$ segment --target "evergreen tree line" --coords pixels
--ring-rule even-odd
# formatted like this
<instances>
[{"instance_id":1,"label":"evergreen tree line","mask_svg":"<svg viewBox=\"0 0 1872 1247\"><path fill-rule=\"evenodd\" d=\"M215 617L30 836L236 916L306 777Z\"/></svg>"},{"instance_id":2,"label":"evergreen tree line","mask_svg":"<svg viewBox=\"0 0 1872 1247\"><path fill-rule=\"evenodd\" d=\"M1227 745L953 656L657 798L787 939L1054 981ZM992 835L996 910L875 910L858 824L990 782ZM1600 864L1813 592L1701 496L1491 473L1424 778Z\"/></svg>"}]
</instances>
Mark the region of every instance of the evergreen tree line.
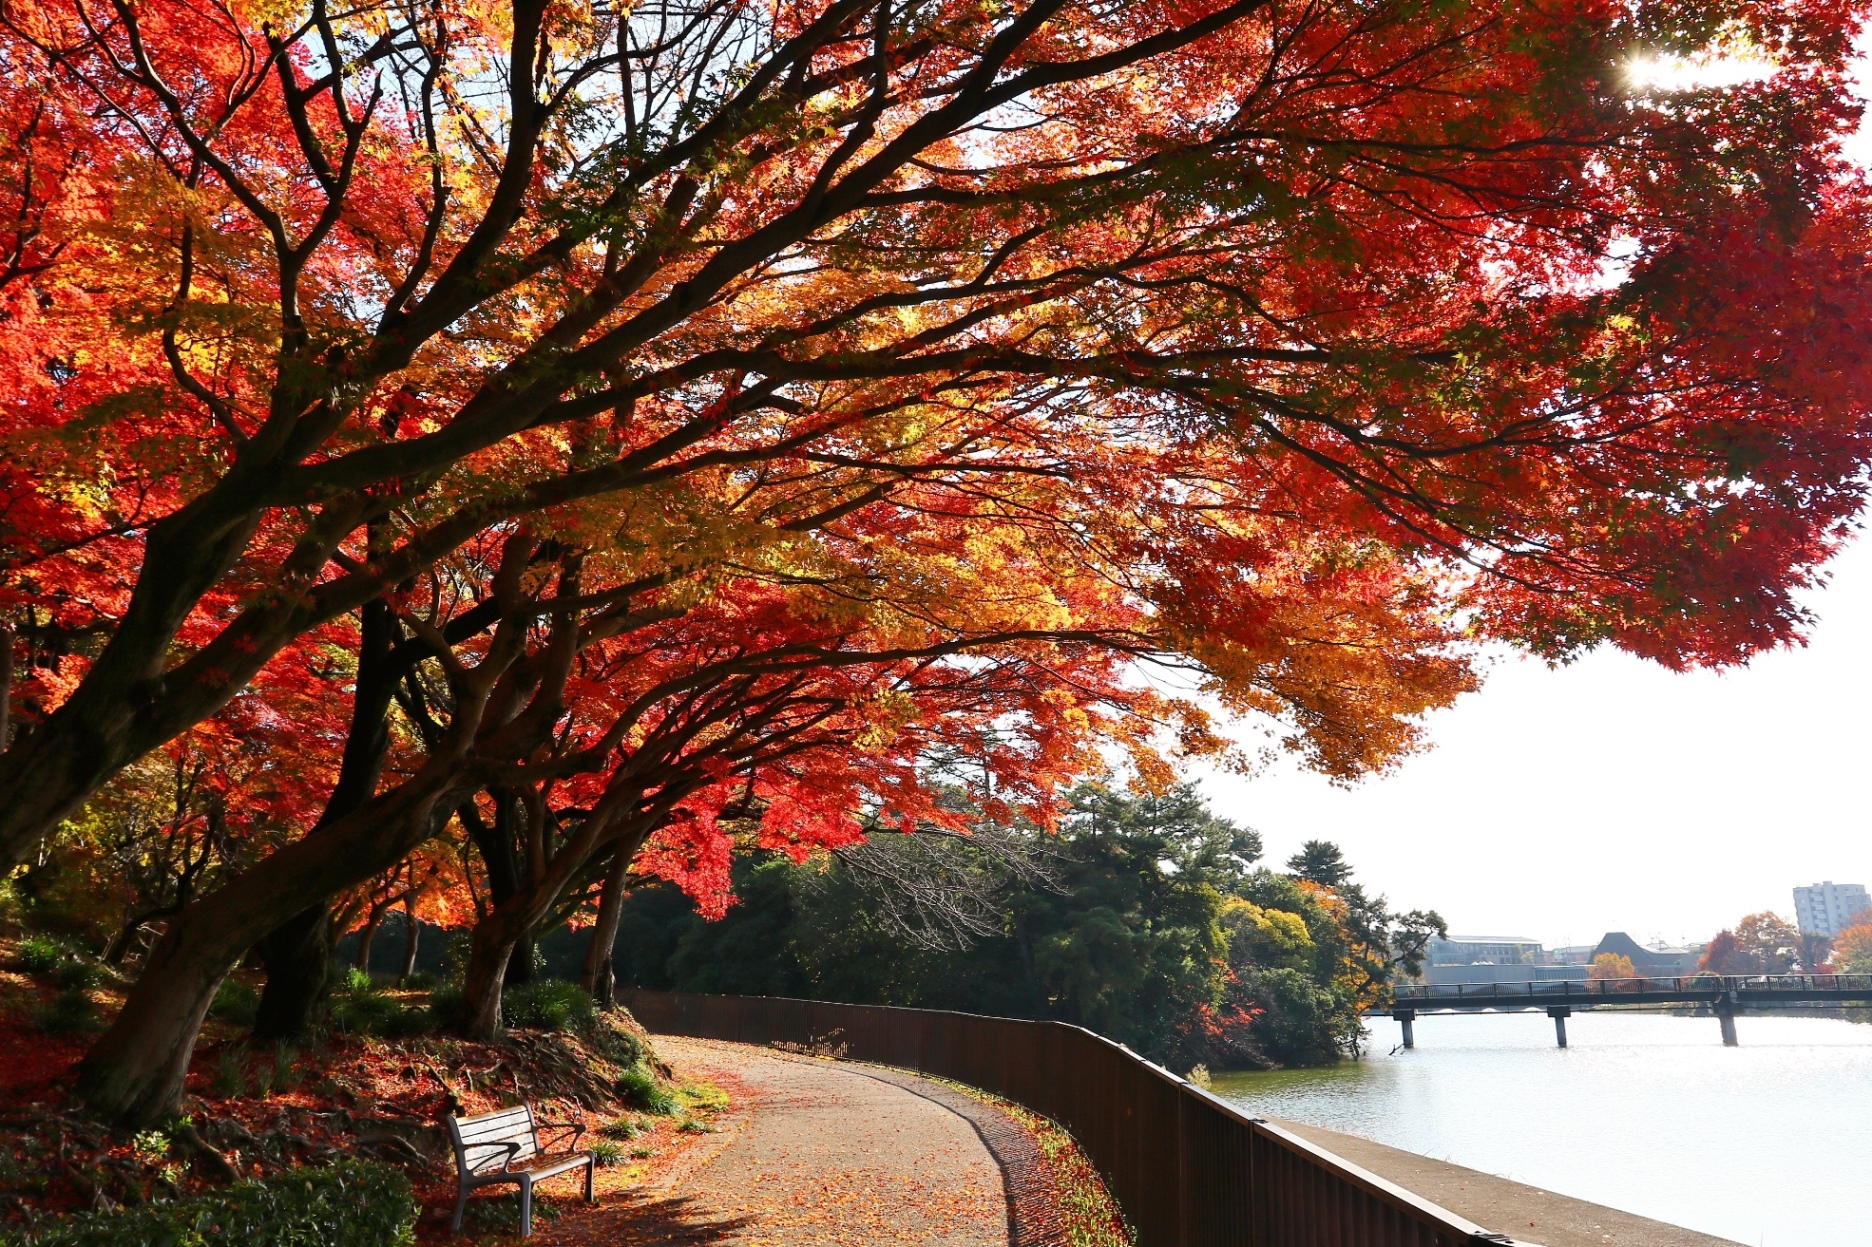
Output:
<instances>
[{"instance_id":1,"label":"evergreen tree line","mask_svg":"<svg viewBox=\"0 0 1872 1247\"><path fill-rule=\"evenodd\" d=\"M1435 912L1391 913L1384 898L1368 896L1335 846L1314 840L1281 871L1264 866L1261 836L1210 813L1190 784L1157 795L1132 795L1089 784L1075 791L1070 816L1056 833L980 825L970 836L876 831L865 845L796 861L781 853L745 855L736 866L737 903L722 920L705 921L678 890L662 884L634 889L624 907L614 961L620 984L661 990L781 996L944 1009L1075 1022L1181 1070L1200 1063L1217 1069L1320 1065L1359 1053L1363 1010L1385 1001L1395 974L1417 972L1430 936L1445 929Z\"/></svg>"}]
</instances>

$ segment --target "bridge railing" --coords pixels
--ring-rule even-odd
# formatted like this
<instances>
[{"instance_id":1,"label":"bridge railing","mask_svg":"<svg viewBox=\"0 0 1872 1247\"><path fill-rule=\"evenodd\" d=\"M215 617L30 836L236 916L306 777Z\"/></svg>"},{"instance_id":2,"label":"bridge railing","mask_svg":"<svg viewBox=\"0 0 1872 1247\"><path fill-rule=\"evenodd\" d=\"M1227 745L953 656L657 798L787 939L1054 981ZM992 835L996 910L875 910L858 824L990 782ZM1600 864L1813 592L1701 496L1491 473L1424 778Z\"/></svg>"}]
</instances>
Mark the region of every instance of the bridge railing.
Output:
<instances>
[{"instance_id":1,"label":"bridge railing","mask_svg":"<svg viewBox=\"0 0 1872 1247\"><path fill-rule=\"evenodd\" d=\"M1143 1247L1511 1247L1510 1236L1496 1234L1233 1106L1093 1032L1063 1023L994 1018L960 1013L771 998L623 991L619 996L649 1031L755 1044L785 1043L839 1049L850 1058L908 1069L970 1085L1025 1106L1068 1129L1094 1163Z\"/></svg>"},{"instance_id":2,"label":"bridge railing","mask_svg":"<svg viewBox=\"0 0 1872 1247\"><path fill-rule=\"evenodd\" d=\"M1543 980L1519 983L1437 984L1406 984L1394 988L1394 1003L1401 1007L1436 1003L1498 1001L1506 1003L1570 1004L1613 1003L1623 996L1678 996L1687 999L1714 999L1728 994L1736 998L1830 998L1872 996L1872 974L1823 974L1724 976L1703 974L1672 978L1647 977L1596 979Z\"/></svg>"}]
</instances>

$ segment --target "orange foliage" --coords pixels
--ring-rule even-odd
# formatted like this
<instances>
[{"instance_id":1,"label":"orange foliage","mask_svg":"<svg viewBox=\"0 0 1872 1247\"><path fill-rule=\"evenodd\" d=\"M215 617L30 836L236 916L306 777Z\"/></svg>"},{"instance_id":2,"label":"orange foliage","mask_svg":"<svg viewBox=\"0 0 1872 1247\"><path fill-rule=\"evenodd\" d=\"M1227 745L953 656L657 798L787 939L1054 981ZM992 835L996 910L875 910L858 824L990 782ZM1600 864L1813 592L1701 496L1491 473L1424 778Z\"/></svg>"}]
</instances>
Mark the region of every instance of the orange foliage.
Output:
<instances>
[{"instance_id":1,"label":"orange foliage","mask_svg":"<svg viewBox=\"0 0 1872 1247\"><path fill-rule=\"evenodd\" d=\"M1637 972L1630 957L1612 953L1600 953L1594 957L1588 972L1588 979L1595 980L1627 979L1637 977Z\"/></svg>"}]
</instances>

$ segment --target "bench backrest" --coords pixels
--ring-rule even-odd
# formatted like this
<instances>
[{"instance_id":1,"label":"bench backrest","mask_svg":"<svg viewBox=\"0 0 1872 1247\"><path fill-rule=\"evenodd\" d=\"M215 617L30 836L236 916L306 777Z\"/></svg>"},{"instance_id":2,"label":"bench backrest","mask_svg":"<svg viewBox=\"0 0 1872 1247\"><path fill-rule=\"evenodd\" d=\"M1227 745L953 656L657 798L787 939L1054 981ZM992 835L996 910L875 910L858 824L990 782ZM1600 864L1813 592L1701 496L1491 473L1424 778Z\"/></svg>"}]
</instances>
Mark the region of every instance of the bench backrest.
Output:
<instances>
[{"instance_id":1,"label":"bench backrest","mask_svg":"<svg viewBox=\"0 0 1872 1247\"><path fill-rule=\"evenodd\" d=\"M449 1117L448 1123L458 1162L465 1172L477 1174L498 1170L509 1165L517 1166L538 1153L537 1130L531 1103L516 1107L465 1118ZM505 1144L517 1145L512 1152Z\"/></svg>"}]
</instances>

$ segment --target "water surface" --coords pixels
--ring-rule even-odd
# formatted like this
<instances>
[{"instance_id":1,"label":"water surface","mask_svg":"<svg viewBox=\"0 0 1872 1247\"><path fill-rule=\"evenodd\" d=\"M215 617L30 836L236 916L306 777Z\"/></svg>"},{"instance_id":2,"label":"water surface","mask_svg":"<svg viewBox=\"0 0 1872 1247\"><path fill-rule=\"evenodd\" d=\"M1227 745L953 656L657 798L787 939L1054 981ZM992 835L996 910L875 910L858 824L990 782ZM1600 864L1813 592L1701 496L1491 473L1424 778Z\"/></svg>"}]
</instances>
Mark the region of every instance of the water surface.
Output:
<instances>
[{"instance_id":1,"label":"water surface","mask_svg":"<svg viewBox=\"0 0 1872 1247\"><path fill-rule=\"evenodd\" d=\"M1387 1144L1759 1247L1868 1247L1872 1233L1872 1026L1819 1017L1740 1017L1740 1047L1723 1048L1716 1019L1625 1013L1580 1013L1568 1020L1569 1049L1556 1048L1552 1024L1544 1014L1419 1016L1414 1051L1394 1051L1399 1025L1383 1019L1371 1022L1373 1056L1328 1069L1216 1075L1214 1090L1257 1111L1361 1135Z\"/></svg>"}]
</instances>

